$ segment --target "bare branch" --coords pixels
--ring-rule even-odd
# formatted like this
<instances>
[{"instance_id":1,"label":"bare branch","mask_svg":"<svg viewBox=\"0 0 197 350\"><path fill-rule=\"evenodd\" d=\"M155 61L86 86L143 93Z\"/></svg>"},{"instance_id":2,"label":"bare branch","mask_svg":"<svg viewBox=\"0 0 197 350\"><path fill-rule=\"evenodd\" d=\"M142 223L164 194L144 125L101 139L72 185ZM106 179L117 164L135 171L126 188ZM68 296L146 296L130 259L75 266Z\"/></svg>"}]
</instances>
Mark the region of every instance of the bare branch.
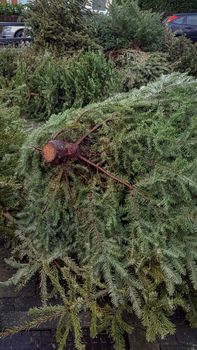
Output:
<instances>
[{"instance_id":1,"label":"bare branch","mask_svg":"<svg viewBox=\"0 0 197 350\"><path fill-rule=\"evenodd\" d=\"M97 164L96 164L91 161L80 155L79 158L79 159L95 168L99 171L103 173L107 176L111 178L115 181L120 183L128 188L129 188L130 191L134 191L135 190L135 186L130 184L127 182L116 176L115 176Z\"/></svg>"}]
</instances>

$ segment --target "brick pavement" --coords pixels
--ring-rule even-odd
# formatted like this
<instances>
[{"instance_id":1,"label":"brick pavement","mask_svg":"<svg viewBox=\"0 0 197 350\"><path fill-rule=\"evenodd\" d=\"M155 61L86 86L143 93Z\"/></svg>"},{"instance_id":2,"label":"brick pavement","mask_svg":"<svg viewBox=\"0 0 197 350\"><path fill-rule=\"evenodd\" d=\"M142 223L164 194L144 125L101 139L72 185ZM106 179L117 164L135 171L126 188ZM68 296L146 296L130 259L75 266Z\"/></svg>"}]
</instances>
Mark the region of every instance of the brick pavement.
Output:
<instances>
[{"instance_id":1,"label":"brick pavement","mask_svg":"<svg viewBox=\"0 0 197 350\"><path fill-rule=\"evenodd\" d=\"M54 331L48 330L39 330L35 331L31 331L16 335L10 338L4 339L6 340L1 341L0 346L0 350L53 350L57 349L55 341ZM95 340L91 341L89 337L88 333L84 335L84 343L86 346L86 350L114 350L108 339L105 335L98 336ZM74 345L74 341L72 337L69 337L68 344L67 342L66 350L76 350Z\"/></svg>"}]
</instances>

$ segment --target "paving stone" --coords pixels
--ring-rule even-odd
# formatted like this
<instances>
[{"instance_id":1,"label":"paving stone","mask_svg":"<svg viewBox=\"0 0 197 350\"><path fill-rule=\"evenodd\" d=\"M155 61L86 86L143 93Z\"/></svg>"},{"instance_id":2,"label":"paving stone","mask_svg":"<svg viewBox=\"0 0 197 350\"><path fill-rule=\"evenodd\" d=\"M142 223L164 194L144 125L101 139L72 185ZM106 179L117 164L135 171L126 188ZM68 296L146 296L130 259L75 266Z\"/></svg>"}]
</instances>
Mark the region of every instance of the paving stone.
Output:
<instances>
[{"instance_id":1,"label":"paving stone","mask_svg":"<svg viewBox=\"0 0 197 350\"><path fill-rule=\"evenodd\" d=\"M36 285L35 280L33 280L26 285L21 291L17 291L15 287L16 286L10 286L9 288L1 286L0 291L0 299L5 298L29 297L32 297L36 295ZM3 282L8 280L15 272L15 270L10 269L6 266L1 266L1 261L0 263L0 281Z\"/></svg>"},{"instance_id":2,"label":"paving stone","mask_svg":"<svg viewBox=\"0 0 197 350\"><path fill-rule=\"evenodd\" d=\"M0 315L0 329L11 328L17 326L22 325L32 320L32 318L28 316L26 312L21 311L18 311L14 312L8 312ZM52 321L39 326L35 329L42 330L46 330L55 329L57 325L57 323L55 320L54 322Z\"/></svg>"},{"instance_id":3,"label":"paving stone","mask_svg":"<svg viewBox=\"0 0 197 350\"><path fill-rule=\"evenodd\" d=\"M15 270L8 268L2 259L0 262L0 281L2 282L6 281L13 275L14 271ZM2 287L0 289L0 298L6 298L13 297L17 296L17 292L16 292L14 287L8 287L10 288ZM0 249L0 253L1 255L1 251Z\"/></svg>"},{"instance_id":4,"label":"paving stone","mask_svg":"<svg viewBox=\"0 0 197 350\"><path fill-rule=\"evenodd\" d=\"M137 317L137 315L136 317L133 313L132 315L127 313L125 313L124 316L125 321L131 325L134 329L136 328L141 329L143 330L144 328L142 324Z\"/></svg>"},{"instance_id":5,"label":"paving stone","mask_svg":"<svg viewBox=\"0 0 197 350\"><path fill-rule=\"evenodd\" d=\"M174 335L168 336L163 339L159 340L159 343L162 345L177 345L178 343L178 341L175 333Z\"/></svg>"},{"instance_id":6,"label":"paving stone","mask_svg":"<svg viewBox=\"0 0 197 350\"><path fill-rule=\"evenodd\" d=\"M41 345L43 346L47 345L51 345L52 342L55 342L55 338L52 334L50 330L43 330L45 331L41 331L40 334Z\"/></svg>"},{"instance_id":7,"label":"paving stone","mask_svg":"<svg viewBox=\"0 0 197 350\"><path fill-rule=\"evenodd\" d=\"M171 318L172 322L176 324L177 325L183 325L187 324L185 317L185 313L180 309L179 308Z\"/></svg>"},{"instance_id":8,"label":"paving stone","mask_svg":"<svg viewBox=\"0 0 197 350\"><path fill-rule=\"evenodd\" d=\"M145 331L140 328L136 328L130 336L129 334L129 349L132 350L160 350L160 347L158 343L157 342L153 343L148 343L146 339L145 332Z\"/></svg>"},{"instance_id":9,"label":"paving stone","mask_svg":"<svg viewBox=\"0 0 197 350\"><path fill-rule=\"evenodd\" d=\"M185 345L197 345L197 329L193 329L186 325L178 325L177 328L176 336L179 343Z\"/></svg>"},{"instance_id":10,"label":"paving stone","mask_svg":"<svg viewBox=\"0 0 197 350\"><path fill-rule=\"evenodd\" d=\"M4 339L6 340L1 340L0 343L0 350L17 350L16 348L14 349L10 342L10 339Z\"/></svg>"},{"instance_id":11,"label":"paving stone","mask_svg":"<svg viewBox=\"0 0 197 350\"><path fill-rule=\"evenodd\" d=\"M54 341L55 340L50 337L51 335L49 331L48 335L48 342L43 344L42 340L46 335L45 331L43 336L41 331L31 331L27 332L15 335L0 342L0 350L53 350L57 349L57 347Z\"/></svg>"},{"instance_id":12,"label":"paving stone","mask_svg":"<svg viewBox=\"0 0 197 350\"><path fill-rule=\"evenodd\" d=\"M36 296L32 297L28 297L24 296L22 297L18 297L14 299L14 310L17 311L27 311L31 308L35 307L39 307L41 306L41 302L39 298Z\"/></svg>"},{"instance_id":13,"label":"paving stone","mask_svg":"<svg viewBox=\"0 0 197 350\"><path fill-rule=\"evenodd\" d=\"M38 330L33 331L31 330L27 332L23 332L22 334L23 336L28 335L26 336L30 337L32 343L33 340L40 340L42 337L42 332Z\"/></svg>"},{"instance_id":14,"label":"paving stone","mask_svg":"<svg viewBox=\"0 0 197 350\"><path fill-rule=\"evenodd\" d=\"M35 294L35 286L33 282L31 282L31 283L24 287L24 288L22 291L18 292L14 286L10 286L9 288L3 287L0 288L0 299L5 298L15 298L19 297L23 298L25 296L33 297ZM1 281L2 281L1 277L1 273L0 276Z\"/></svg>"},{"instance_id":15,"label":"paving stone","mask_svg":"<svg viewBox=\"0 0 197 350\"><path fill-rule=\"evenodd\" d=\"M40 348L39 340L34 337L33 338L29 332L28 333L24 333L18 334L4 340L0 343L0 350L36 350L39 346Z\"/></svg>"},{"instance_id":16,"label":"paving stone","mask_svg":"<svg viewBox=\"0 0 197 350\"><path fill-rule=\"evenodd\" d=\"M13 312L14 310L14 306L13 299L11 298L3 298L5 299L0 299L0 316L2 313Z\"/></svg>"},{"instance_id":17,"label":"paving stone","mask_svg":"<svg viewBox=\"0 0 197 350\"><path fill-rule=\"evenodd\" d=\"M0 329L2 330L7 328L11 328L25 323L29 321L30 319L25 312L8 312L0 315Z\"/></svg>"}]
</instances>

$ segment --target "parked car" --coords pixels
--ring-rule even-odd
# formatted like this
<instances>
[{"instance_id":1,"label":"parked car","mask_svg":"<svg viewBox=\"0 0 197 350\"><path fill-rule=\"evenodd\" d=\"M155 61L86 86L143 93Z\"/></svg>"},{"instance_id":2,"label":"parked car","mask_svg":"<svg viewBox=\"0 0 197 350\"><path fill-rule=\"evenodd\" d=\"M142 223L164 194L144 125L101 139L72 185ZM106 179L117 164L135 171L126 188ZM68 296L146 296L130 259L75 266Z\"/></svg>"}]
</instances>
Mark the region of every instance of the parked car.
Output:
<instances>
[{"instance_id":1,"label":"parked car","mask_svg":"<svg viewBox=\"0 0 197 350\"><path fill-rule=\"evenodd\" d=\"M1 34L1 37L7 39L18 38L26 36L25 33L25 27L24 25L18 26L16 26L12 25L14 26L7 26L3 27Z\"/></svg>"},{"instance_id":2,"label":"parked car","mask_svg":"<svg viewBox=\"0 0 197 350\"><path fill-rule=\"evenodd\" d=\"M192 40L193 42L197 42L197 13L177 13L179 14L174 14L168 17L164 20L164 25L172 31L174 32L176 36L184 35L188 38Z\"/></svg>"}]
</instances>

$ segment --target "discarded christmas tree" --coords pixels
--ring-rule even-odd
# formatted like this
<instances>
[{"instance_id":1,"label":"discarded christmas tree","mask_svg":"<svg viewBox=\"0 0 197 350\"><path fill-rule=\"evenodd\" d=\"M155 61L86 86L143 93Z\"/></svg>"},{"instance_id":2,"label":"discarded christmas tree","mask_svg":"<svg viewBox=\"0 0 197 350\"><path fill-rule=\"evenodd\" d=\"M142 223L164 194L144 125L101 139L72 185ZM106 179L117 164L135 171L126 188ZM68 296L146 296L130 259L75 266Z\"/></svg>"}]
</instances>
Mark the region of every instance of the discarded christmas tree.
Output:
<instances>
[{"instance_id":1,"label":"discarded christmas tree","mask_svg":"<svg viewBox=\"0 0 197 350\"><path fill-rule=\"evenodd\" d=\"M88 0L59 0L58 2L55 0L35 0L29 2L26 7L26 10L24 14L28 27L31 28L35 43L38 47L46 49L46 47L52 50L57 50L58 54L65 52L65 51L95 47L94 40L94 29L91 23L91 12L87 10Z\"/></svg>"},{"instance_id":2,"label":"discarded christmas tree","mask_svg":"<svg viewBox=\"0 0 197 350\"><path fill-rule=\"evenodd\" d=\"M20 153L20 149L24 141L25 137L25 133L21 125L26 123L19 118L19 108L15 107L8 107L4 104L1 103L0 110L0 123L1 127L0 136L0 237L6 240L12 240L14 235L13 232L16 227L15 224L15 217L17 213L22 206L24 200L22 192L22 186L20 182L15 173L16 168Z\"/></svg>"},{"instance_id":3,"label":"discarded christmas tree","mask_svg":"<svg viewBox=\"0 0 197 350\"><path fill-rule=\"evenodd\" d=\"M130 314L135 313L147 330L147 340L154 340L156 336L163 336L174 333L174 326L169 317L177 307L182 307L186 312L189 319L195 323L195 308L189 303L194 299L197 288L197 243L196 202L197 186L196 182L197 158L197 130L196 101L197 81L183 75L174 74L160 78L157 82L127 94L119 95L104 102L92 105L80 110L68 110L61 114L52 116L46 124L33 131L23 146L20 164L20 172L24 179L24 185L28 195L27 204L20 216L19 228L16 233L21 243L14 253L21 262L11 259L10 264L19 270L7 284L13 283L22 287L37 271L41 275L41 295L43 306L29 312L34 318L30 324L6 331L4 336L52 319L59 319L57 330L58 349L62 350L70 331L74 332L77 349L83 349L81 323L81 315L85 312L90 313L90 329L92 338L103 329L112 335L116 350L124 349L124 332L131 332ZM47 288L48 279L53 284L54 292L60 295L62 303L55 306L50 305L51 292Z\"/></svg>"}]
</instances>

